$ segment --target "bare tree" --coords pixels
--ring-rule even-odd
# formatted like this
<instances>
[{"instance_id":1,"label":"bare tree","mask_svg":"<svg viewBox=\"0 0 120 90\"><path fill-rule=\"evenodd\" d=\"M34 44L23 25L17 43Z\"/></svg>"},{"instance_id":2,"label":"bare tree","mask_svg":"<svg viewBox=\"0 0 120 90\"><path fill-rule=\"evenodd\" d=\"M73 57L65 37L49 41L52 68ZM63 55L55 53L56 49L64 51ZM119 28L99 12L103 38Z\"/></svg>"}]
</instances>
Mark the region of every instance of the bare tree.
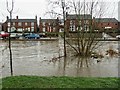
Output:
<instances>
[{"instance_id":1,"label":"bare tree","mask_svg":"<svg viewBox=\"0 0 120 90\"><path fill-rule=\"evenodd\" d=\"M54 15L58 17L58 16L62 16L64 23L64 27L63 25L64 29L63 35L64 45L64 55L66 58L67 53L66 52L66 24L65 26L66 22L65 24L66 18L66 13L68 9L68 5L69 6L65 1L66 0L61 0L57 1L59 0L53 1L48 0L48 2L51 7L52 8L54 8L46 13ZM60 12L63 12L61 13L57 12L56 13L55 8L59 8L60 6L60 9L61 7Z\"/></svg>"},{"instance_id":2,"label":"bare tree","mask_svg":"<svg viewBox=\"0 0 120 90\"><path fill-rule=\"evenodd\" d=\"M74 17L75 16L73 20L70 21L72 21L72 25L75 25L75 31L76 33L74 35L69 33L69 37L68 41L65 37L66 37L66 32L68 32L70 31L70 27L67 27L66 29L66 24L64 24L64 30L65 34L64 34L65 36L63 37L65 42L64 45L65 47L66 43L76 52L76 56L77 55L81 57L89 57L94 54L98 54L99 57L99 54L94 52L96 51L96 49L100 47L103 43L100 43L98 39L101 39L102 37L102 32L104 32L104 29L96 30L97 25L96 21L96 17L100 19L104 16L106 11L107 11L109 6L104 2L99 2L99 0L90 0L89 2L85 0L74 0L68 1L66 2L62 0L58 1L59 0L53 1L51 1L49 0L49 5L51 5L53 8L51 8L52 10L53 11L48 13L53 13L59 16L63 16L64 23L65 23L66 19L66 17L64 17L66 12L70 12L74 13ZM98 35L101 35L99 38ZM63 10L63 13L59 13L62 12ZM62 8L60 9L58 9L58 8ZM68 13L68 15L67 18L69 15ZM54 8L57 9L53 9ZM65 51L65 48L64 49Z\"/></svg>"},{"instance_id":3,"label":"bare tree","mask_svg":"<svg viewBox=\"0 0 120 90\"><path fill-rule=\"evenodd\" d=\"M7 9L8 13L9 11L10 19L10 24L9 37L9 47L10 59L10 64L11 76L13 76L13 71L12 60L12 56L11 43L11 37L10 39L11 32L12 20L12 15L14 7L14 1L12 0L11 8L11 10L9 6L8 1L6 1Z\"/></svg>"},{"instance_id":4,"label":"bare tree","mask_svg":"<svg viewBox=\"0 0 120 90\"><path fill-rule=\"evenodd\" d=\"M75 18L73 18L77 21L73 21L75 26L75 30L77 33L76 38L77 36L76 40L73 41L75 42L74 47L72 44L74 43L68 43L72 45L72 47L76 52L78 56L81 56L88 57L92 55L96 49L100 47L103 43L100 43L98 39L98 36L99 35L101 35L101 37L99 37L100 40L102 38L102 32L104 32L104 29L96 30L97 25L95 17L98 17L100 20L103 15L104 17L105 11L109 8L107 7L105 2L100 2L97 0L90 0L89 2L85 0L83 0L81 3L81 0L78 0L76 3L75 0L74 0L70 3L72 3L72 8L75 14ZM72 40L74 39L69 39Z\"/></svg>"},{"instance_id":5,"label":"bare tree","mask_svg":"<svg viewBox=\"0 0 120 90\"><path fill-rule=\"evenodd\" d=\"M64 26L64 55L66 58L66 40L65 42L66 38L66 29L65 25L66 27L65 22L66 18L65 11L65 0L61 0L63 12L63 16Z\"/></svg>"}]
</instances>

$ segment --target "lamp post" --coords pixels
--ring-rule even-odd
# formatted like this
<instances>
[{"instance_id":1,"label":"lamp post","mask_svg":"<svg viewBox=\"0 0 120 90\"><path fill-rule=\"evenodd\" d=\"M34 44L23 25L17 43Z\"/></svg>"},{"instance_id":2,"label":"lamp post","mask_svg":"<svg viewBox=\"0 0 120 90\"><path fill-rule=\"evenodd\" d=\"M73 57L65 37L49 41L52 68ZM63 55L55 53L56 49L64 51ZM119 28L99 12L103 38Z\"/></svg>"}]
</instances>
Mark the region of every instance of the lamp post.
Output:
<instances>
[{"instance_id":1,"label":"lamp post","mask_svg":"<svg viewBox=\"0 0 120 90\"><path fill-rule=\"evenodd\" d=\"M63 16L64 24L64 55L66 58L66 41L65 43L66 37L66 26L65 21L66 17L65 12L65 0L61 0L63 12Z\"/></svg>"}]
</instances>

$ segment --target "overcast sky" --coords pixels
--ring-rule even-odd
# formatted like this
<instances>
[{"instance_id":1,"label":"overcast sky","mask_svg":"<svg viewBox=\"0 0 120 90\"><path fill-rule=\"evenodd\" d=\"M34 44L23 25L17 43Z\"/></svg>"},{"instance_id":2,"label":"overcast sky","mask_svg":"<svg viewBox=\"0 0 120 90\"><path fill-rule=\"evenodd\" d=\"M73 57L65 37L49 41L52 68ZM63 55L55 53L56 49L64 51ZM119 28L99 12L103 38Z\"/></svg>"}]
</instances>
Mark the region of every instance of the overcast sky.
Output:
<instances>
[{"instance_id":1,"label":"overcast sky","mask_svg":"<svg viewBox=\"0 0 120 90\"><path fill-rule=\"evenodd\" d=\"M13 14L13 18L17 18L16 17L18 14L19 18L35 18L35 15L37 15L39 19L39 17L45 18L48 18L48 16L45 16L45 12L47 12L47 10L48 6L47 8L48 5L46 1L48 0L14 0L15 3L13 4L15 4ZM7 12L6 5L6 0L0 0L0 22L5 21L6 19L7 14L9 17L9 13ZM112 17L114 17L118 19L118 12L117 8L118 10L117 4L116 4L114 13L113 13ZM120 0L104 0L107 1L112 2L116 2L120 1ZM8 2L11 2L11 0L8 0ZM98 0L100 1L102 0Z\"/></svg>"}]
</instances>

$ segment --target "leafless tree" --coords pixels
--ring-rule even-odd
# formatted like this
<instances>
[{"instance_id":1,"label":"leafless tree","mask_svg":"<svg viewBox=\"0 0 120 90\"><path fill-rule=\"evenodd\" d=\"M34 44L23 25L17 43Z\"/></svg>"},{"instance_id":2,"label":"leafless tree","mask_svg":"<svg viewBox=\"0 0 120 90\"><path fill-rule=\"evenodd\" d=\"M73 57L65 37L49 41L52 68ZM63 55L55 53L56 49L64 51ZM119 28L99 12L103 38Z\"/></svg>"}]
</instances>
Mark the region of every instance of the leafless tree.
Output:
<instances>
[{"instance_id":1,"label":"leafless tree","mask_svg":"<svg viewBox=\"0 0 120 90\"><path fill-rule=\"evenodd\" d=\"M9 37L9 47L10 59L10 64L11 76L13 76L13 67L12 63L13 59L12 61L12 56L11 43L11 37L10 39L11 32L12 20L12 15L14 7L14 1L12 0L11 7L10 9L9 5L10 5L8 1L6 0L7 10L10 16L10 24Z\"/></svg>"},{"instance_id":2,"label":"leafless tree","mask_svg":"<svg viewBox=\"0 0 120 90\"><path fill-rule=\"evenodd\" d=\"M54 7L50 7L53 8L55 8L47 12L49 14L50 14L54 15L58 17L58 16L62 16L64 23L64 31L63 35L64 41L64 54L65 58L67 54L66 51L66 27L65 23L66 19L66 13L68 9L68 5L66 4L65 0L61 0L57 1L59 0L55 1L52 1L48 0L49 5ZM59 11L63 13L59 13L54 10L56 8L60 8L59 7L62 9Z\"/></svg>"},{"instance_id":3,"label":"leafless tree","mask_svg":"<svg viewBox=\"0 0 120 90\"><path fill-rule=\"evenodd\" d=\"M77 56L84 57L86 58L87 56L88 58L91 57L93 55L98 55L98 57L103 57L98 53L96 51L96 49L100 47L104 43L99 43L101 42L97 39L102 39L102 32L104 32L104 29L98 30L96 30L97 23L96 23L95 19L96 17L100 19L104 16L107 11L109 7L106 2L99 2L99 0L72 0L70 1L66 0L66 2L62 0L57 0L51 1L49 0L49 5L53 8L51 8L52 10L48 12L56 15L57 16L62 16L64 21L64 37L63 37L65 42L64 45L64 55L65 55L67 51L65 51L66 49L66 44L67 44L75 51ZM69 12L74 13L76 21L73 21L75 25L75 30L76 34L73 34L75 35L69 33L69 39L66 39L66 33L70 31L70 27L66 28L65 20L66 22L66 12L71 13ZM90 15L87 18L89 18L89 20L84 19L86 18L86 15ZM100 37L97 36L100 35ZM87 25L85 24L88 23ZM109 4L111 4L110 2ZM61 12L63 13L60 13ZM84 16L81 16L82 15ZM98 21L99 23L99 20ZM66 30L67 29L69 30ZM87 60L86 61L87 63ZM82 65L82 62L81 63Z\"/></svg>"}]
</instances>

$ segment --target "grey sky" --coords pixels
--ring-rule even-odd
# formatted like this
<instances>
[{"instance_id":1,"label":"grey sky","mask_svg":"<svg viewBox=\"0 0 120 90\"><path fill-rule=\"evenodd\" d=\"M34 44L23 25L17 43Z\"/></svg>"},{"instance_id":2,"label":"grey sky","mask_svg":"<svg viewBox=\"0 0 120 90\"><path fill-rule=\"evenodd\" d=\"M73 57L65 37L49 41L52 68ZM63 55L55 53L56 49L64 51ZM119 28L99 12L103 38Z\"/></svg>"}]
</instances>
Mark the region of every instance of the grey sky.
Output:
<instances>
[{"instance_id":1,"label":"grey sky","mask_svg":"<svg viewBox=\"0 0 120 90\"><path fill-rule=\"evenodd\" d=\"M13 18L17 18L16 17L18 14L19 18L35 18L35 15L39 16L38 17L38 18L40 17L44 18L48 18L48 17L44 15L47 10L48 6L47 8L47 4L46 0L13 0L15 1L15 5L14 9ZM6 9L6 0L0 0L0 22L5 21L6 19L7 14L9 17L9 14ZM114 12L112 16L113 17L117 18L118 20L118 12L117 8L118 10L117 6L119 5L116 4ZM98 1L115 2L117 3L119 1L120 1L120 0L98 0ZM7 0L10 2L11 2L11 0ZM112 11L111 9L110 11Z\"/></svg>"}]
</instances>

